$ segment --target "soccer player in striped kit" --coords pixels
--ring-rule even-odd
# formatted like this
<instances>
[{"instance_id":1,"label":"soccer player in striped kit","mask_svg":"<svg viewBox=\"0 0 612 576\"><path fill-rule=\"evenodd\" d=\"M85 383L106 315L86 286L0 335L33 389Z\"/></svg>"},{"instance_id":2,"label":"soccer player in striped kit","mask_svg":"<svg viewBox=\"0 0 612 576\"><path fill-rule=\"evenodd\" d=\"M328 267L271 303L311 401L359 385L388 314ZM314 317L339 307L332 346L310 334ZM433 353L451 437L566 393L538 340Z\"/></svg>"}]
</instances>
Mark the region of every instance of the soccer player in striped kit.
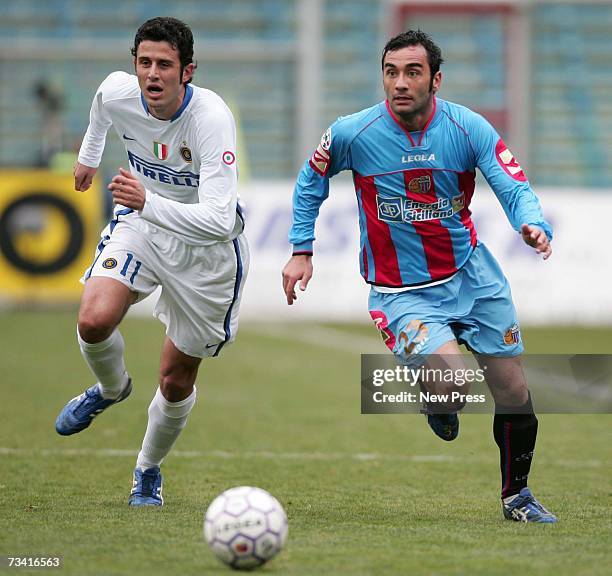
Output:
<instances>
[{"instance_id":1,"label":"soccer player in striped kit","mask_svg":"<svg viewBox=\"0 0 612 576\"><path fill-rule=\"evenodd\" d=\"M469 109L436 97L441 81L442 52L425 32L410 30L391 39L383 49L382 66L385 101L336 121L324 134L319 146L298 175L293 198L293 221L289 237L294 253L283 270L283 286L289 306L296 300L296 283L304 291L313 274L312 258L315 222L322 202L329 196L329 178L344 170L352 170L359 212L361 274L370 285L369 312L389 348L404 363L422 362L425 355L429 366L441 361L455 370L464 366L458 344L464 343L486 367L487 383L495 400L494 437L500 452L502 510L506 518L517 521L551 523L557 519L536 500L527 485L538 425L520 361L523 345L508 282L494 257L478 239L469 208L475 185L475 172L478 167L502 205L510 223L526 243L547 259L551 254L552 231L522 169L493 127L482 117ZM456 438L459 430L458 410L463 406L457 402L433 409L426 406L428 422L437 435L448 442ZM436 391L451 390L453 386L439 382Z\"/></svg>"},{"instance_id":2,"label":"soccer player in striped kit","mask_svg":"<svg viewBox=\"0 0 612 576\"><path fill-rule=\"evenodd\" d=\"M183 429L196 400L195 380L202 358L216 356L235 338L238 325L238 310L250 260L237 188L235 119L222 99L212 91L191 85L194 69L192 32L186 24L174 18L163 17L150 19L138 29L132 50L136 75L115 71L104 80L93 99L89 126L80 150L74 174L76 191L88 190L101 160L108 128L112 125L125 146L130 170L121 169L109 185L115 206L113 219L103 232L95 260L82 279L85 285L78 316L77 337L82 354L98 382L67 403L56 420L57 433L71 436L88 427L96 415L128 397L133 387L124 362L124 341L117 327L131 305L161 287L161 294L153 314L166 325L166 335L161 354L159 387L148 409L148 424L136 465L129 504L133 506L161 506L163 502L160 466Z\"/></svg>"}]
</instances>

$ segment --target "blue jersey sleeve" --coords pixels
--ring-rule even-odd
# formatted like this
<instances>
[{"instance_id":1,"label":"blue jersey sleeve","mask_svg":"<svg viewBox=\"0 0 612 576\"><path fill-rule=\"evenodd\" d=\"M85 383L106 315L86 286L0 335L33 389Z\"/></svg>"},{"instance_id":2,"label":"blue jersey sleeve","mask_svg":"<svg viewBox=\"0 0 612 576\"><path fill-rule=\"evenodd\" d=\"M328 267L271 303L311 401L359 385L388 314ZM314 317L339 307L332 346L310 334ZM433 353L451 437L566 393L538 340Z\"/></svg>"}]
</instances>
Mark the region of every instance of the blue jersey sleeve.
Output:
<instances>
[{"instance_id":1,"label":"blue jersey sleeve","mask_svg":"<svg viewBox=\"0 0 612 576\"><path fill-rule=\"evenodd\" d=\"M289 240L293 247L293 253L312 253L313 247L315 223L319 213L320 206L329 195L329 179L341 171L349 168L348 139L341 125L341 120L338 120L325 132L319 145L310 159L305 162L298 176L293 195L293 211L292 224L289 234Z\"/></svg>"},{"instance_id":2,"label":"blue jersey sleeve","mask_svg":"<svg viewBox=\"0 0 612 576\"><path fill-rule=\"evenodd\" d=\"M544 218L539 201L531 187L521 167L501 138L490 124L481 116L474 113L470 133L470 138L475 154L476 164L499 200L509 221L514 229L519 231L523 223L537 226L544 230L548 238L552 240L552 229L550 225Z\"/></svg>"}]
</instances>

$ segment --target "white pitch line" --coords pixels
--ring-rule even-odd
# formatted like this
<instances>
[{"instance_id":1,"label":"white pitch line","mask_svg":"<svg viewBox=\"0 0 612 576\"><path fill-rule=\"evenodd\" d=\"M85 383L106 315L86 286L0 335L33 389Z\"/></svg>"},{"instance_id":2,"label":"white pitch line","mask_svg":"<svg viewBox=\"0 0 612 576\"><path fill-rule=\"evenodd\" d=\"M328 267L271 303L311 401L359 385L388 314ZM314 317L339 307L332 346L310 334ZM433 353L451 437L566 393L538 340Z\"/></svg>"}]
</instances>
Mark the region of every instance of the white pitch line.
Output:
<instances>
[{"instance_id":1,"label":"white pitch line","mask_svg":"<svg viewBox=\"0 0 612 576\"><path fill-rule=\"evenodd\" d=\"M276 325L272 328L263 326L261 328L252 325L245 328L245 330L273 338L282 336L283 340L290 340L337 351L352 353L356 355L365 354L385 354L387 350L381 338L376 334L376 329L372 326L372 336L370 337L359 334L352 334L351 332L328 327L307 325L297 328L292 326Z\"/></svg>"},{"instance_id":2,"label":"white pitch line","mask_svg":"<svg viewBox=\"0 0 612 576\"><path fill-rule=\"evenodd\" d=\"M335 461L339 460L380 461L447 462L458 460L458 457L443 455L412 455L369 453L298 452L249 451L241 452L234 452L218 450L205 451L173 450L170 455L181 458L194 458L203 459L207 458L228 459L266 459ZM122 457L133 457L138 455L138 450L118 449L31 449L0 447L0 456L39 456L43 457L64 456Z\"/></svg>"},{"instance_id":3,"label":"white pitch line","mask_svg":"<svg viewBox=\"0 0 612 576\"><path fill-rule=\"evenodd\" d=\"M457 456L438 454L394 454L372 453L330 452L289 452L255 451L233 452L220 450L202 451L176 450L171 452L171 456L182 458L202 459L211 458L231 460L238 459L253 459L311 461L336 461L349 460L363 462L377 461L427 463L468 462L496 462L497 458L492 452L490 456L469 456L463 455ZM0 456L34 456L45 457L68 456L103 457L136 457L139 450L117 449L28 449L4 447L0 447ZM610 463L595 459L575 460L549 460L545 458L538 458L539 463L549 465L556 465L572 468L598 468Z\"/></svg>"}]
</instances>

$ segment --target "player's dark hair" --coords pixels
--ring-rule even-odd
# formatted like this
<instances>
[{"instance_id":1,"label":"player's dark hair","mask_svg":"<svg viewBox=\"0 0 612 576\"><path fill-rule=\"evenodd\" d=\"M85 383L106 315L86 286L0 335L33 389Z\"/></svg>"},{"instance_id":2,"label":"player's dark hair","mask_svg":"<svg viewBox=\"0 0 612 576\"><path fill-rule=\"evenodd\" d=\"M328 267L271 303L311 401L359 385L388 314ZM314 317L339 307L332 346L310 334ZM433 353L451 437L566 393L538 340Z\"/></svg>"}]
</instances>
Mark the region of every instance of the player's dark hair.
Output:
<instances>
[{"instance_id":1,"label":"player's dark hair","mask_svg":"<svg viewBox=\"0 0 612 576\"><path fill-rule=\"evenodd\" d=\"M178 19L171 17L155 17L144 22L137 31L131 53L136 58L138 47L142 41L148 40L158 42L165 41L178 51L181 68L181 78L183 69L189 64L193 62L193 44L194 44L192 32L188 25Z\"/></svg>"},{"instance_id":2,"label":"player's dark hair","mask_svg":"<svg viewBox=\"0 0 612 576\"><path fill-rule=\"evenodd\" d=\"M385 46L382 53L381 65L384 71L384 64L385 58L388 52L395 51L408 46L422 45L426 49L432 80L434 75L440 70L441 65L444 61L440 49L428 34L420 30L409 30L390 39Z\"/></svg>"}]
</instances>

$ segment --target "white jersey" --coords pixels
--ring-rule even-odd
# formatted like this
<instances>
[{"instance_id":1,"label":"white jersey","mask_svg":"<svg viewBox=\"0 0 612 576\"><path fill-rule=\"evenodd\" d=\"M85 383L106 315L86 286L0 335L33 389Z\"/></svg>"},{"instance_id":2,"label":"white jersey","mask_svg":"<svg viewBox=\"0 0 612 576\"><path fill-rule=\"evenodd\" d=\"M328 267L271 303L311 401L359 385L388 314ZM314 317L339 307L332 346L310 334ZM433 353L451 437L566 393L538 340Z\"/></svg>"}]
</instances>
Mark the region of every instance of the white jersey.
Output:
<instances>
[{"instance_id":1,"label":"white jersey","mask_svg":"<svg viewBox=\"0 0 612 576\"><path fill-rule=\"evenodd\" d=\"M146 189L146 201L143 209L139 212L126 208L119 211L123 218L141 218L190 244L205 245L220 241L234 240L242 231L244 224L237 191L236 142L235 122L230 110L221 98L212 91L187 84L183 103L170 120L160 120L151 115L139 87L137 77L123 72L113 72L101 83L92 103L89 126L80 149L78 160L83 165L97 168L101 160L107 132L112 124L126 148L131 173L137 177Z\"/></svg>"}]
</instances>

